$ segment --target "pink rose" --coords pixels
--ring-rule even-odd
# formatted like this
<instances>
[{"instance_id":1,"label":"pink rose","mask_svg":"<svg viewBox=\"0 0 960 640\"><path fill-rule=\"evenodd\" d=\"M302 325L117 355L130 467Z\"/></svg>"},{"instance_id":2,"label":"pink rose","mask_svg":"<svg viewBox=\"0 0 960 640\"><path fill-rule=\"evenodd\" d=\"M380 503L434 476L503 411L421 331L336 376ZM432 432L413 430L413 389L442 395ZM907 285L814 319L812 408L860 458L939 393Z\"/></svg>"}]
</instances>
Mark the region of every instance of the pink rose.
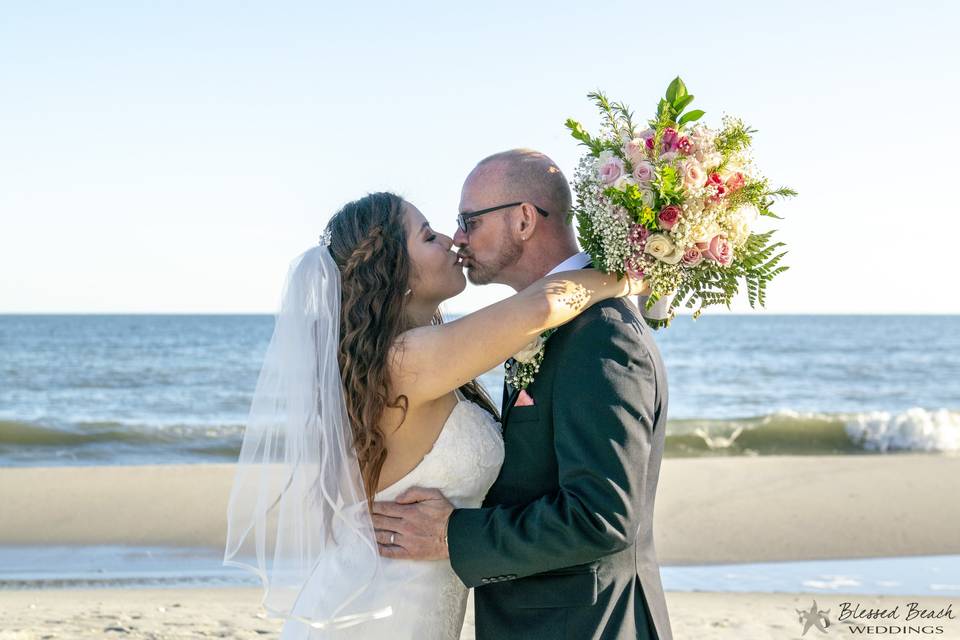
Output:
<instances>
[{"instance_id":1,"label":"pink rose","mask_svg":"<svg viewBox=\"0 0 960 640\"><path fill-rule=\"evenodd\" d=\"M647 161L634 162L634 167L633 176L638 182L647 183L654 179L655 175L655 168L653 164Z\"/></svg>"},{"instance_id":2,"label":"pink rose","mask_svg":"<svg viewBox=\"0 0 960 640\"><path fill-rule=\"evenodd\" d=\"M677 145L677 150L684 155L688 155L692 153L694 149L692 143L688 137L684 136L678 140Z\"/></svg>"},{"instance_id":3,"label":"pink rose","mask_svg":"<svg viewBox=\"0 0 960 640\"><path fill-rule=\"evenodd\" d=\"M645 130L638 135L639 138L643 140L647 149L653 149L654 139L656 133L654 129L650 128L650 129Z\"/></svg>"},{"instance_id":4,"label":"pink rose","mask_svg":"<svg viewBox=\"0 0 960 640\"><path fill-rule=\"evenodd\" d=\"M697 246L702 248L705 256L723 266L729 266L733 260L733 249L727 239L720 235L716 235L711 239L709 243L697 243ZM705 249L701 246L706 244Z\"/></svg>"},{"instance_id":5,"label":"pink rose","mask_svg":"<svg viewBox=\"0 0 960 640\"><path fill-rule=\"evenodd\" d=\"M665 129L662 140L663 153L676 151L678 147L679 135L675 129L669 127Z\"/></svg>"},{"instance_id":6,"label":"pink rose","mask_svg":"<svg viewBox=\"0 0 960 640\"><path fill-rule=\"evenodd\" d=\"M706 183L706 187L715 189L715 194L712 198L713 200L717 200L723 196L727 190L719 174L715 172L709 175Z\"/></svg>"},{"instance_id":7,"label":"pink rose","mask_svg":"<svg viewBox=\"0 0 960 640\"><path fill-rule=\"evenodd\" d=\"M696 266L703 261L704 257L701 251L697 247L692 247L683 254L682 260L685 265L691 267Z\"/></svg>"},{"instance_id":8,"label":"pink rose","mask_svg":"<svg viewBox=\"0 0 960 640\"><path fill-rule=\"evenodd\" d=\"M611 156L599 167L599 178L604 184L609 185L617 181L624 173L624 163L619 157Z\"/></svg>"},{"instance_id":9,"label":"pink rose","mask_svg":"<svg viewBox=\"0 0 960 640\"><path fill-rule=\"evenodd\" d=\"M646 146L644 140L640 138L633 138L624 144L624 154L634 166L645 160L645 150Z\"/></svg>"},{"instance_id":10,"label":"pink rose","mask_svg":"<svg viewBox=\"0 0 960 640\"><path fill-rule=\"evenodd\" d=\"M669 205L660 211L658 218L661 228L671 231L678 221L682 212L678 206L674 205Z\"/></svg>"},{"instance_id":11,"label":"pink rose","mask_svg":"<svg viewBox=\"0 0 960 640\"><path fill-rule=\"evenodd\" d=\"M744 176L741 172L737 172L728 177L726 184L727 189L731 191L736 191L740 189L744 186L745 182Z\"/></svg>"},{"instance_id":12,"label":"pink rose","mask_svg":"<svg viewBox=\"0 0 960 640\"><path fill-rule=\"evenodd\" d=\"M683 164L682 173L683 184L690 188L697 188L701 187L705 184L707 177L700 163L691 158Z\"/></svg>"}]
</instances>

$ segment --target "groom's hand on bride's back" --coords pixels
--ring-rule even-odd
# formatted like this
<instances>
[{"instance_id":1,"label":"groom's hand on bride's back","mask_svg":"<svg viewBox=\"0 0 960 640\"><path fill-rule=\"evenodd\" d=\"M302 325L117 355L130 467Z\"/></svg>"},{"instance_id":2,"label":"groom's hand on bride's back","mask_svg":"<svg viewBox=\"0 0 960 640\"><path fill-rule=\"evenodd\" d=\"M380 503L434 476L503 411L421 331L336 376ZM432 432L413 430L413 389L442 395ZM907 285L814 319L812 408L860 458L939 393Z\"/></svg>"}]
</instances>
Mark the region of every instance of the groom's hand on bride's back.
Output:
<instances>
[{"instance_id":1,"label":"groom's hand on bride's back","mask_svg":"<svg viewBox=\"0 0 960 640\"><path fill-rule=\"evenodd\" d=\"M401 493L394 502L374 502L372 516L380 554L385 557L395 559L434 560L447 558L449 554L446 539L447 524L454 507L439 490L413 487Z\"/></svg>"}]
</instances>

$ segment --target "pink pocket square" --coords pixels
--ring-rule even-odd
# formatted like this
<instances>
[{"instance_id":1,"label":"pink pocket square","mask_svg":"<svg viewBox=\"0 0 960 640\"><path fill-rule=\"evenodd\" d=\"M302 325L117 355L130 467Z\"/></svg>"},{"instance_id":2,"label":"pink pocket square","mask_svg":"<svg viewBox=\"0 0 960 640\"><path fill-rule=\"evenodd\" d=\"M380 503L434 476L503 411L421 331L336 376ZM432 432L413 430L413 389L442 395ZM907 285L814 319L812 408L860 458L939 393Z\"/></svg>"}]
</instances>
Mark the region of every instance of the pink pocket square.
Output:
<instances>
[{"instance_id":1,"label":"pink pocket square","mask_svg":"<svg viewBox=\"0 0 960 640\"><path fill-rule=\"evenodd\" d=\"M514 406L534 406L535 404L534 399L529 395L525 389L520 391Z\"/></svg>"}]
</instances>

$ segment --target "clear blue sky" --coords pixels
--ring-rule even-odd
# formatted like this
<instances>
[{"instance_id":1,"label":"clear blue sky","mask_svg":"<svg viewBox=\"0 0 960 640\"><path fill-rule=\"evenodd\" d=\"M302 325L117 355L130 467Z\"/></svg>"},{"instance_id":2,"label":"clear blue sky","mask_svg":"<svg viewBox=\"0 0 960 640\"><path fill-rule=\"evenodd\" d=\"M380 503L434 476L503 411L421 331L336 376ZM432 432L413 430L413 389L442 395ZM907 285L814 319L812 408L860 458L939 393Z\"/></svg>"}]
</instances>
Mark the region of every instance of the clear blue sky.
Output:
<instances>
[{"instance_id":1,"label":"clear blue sky","mask_svg":"<svg viewBox=\"0 0 960 640\"><path fill-rule=\"evenodd\" d=\"M598 86L647 115L673 75L682 75L710 123L731 112L757 127L756 159L774 181L795 187L802 195L780 209L792 270L775 282L768 299L769 312L960 312L955 270L958 239L957 170L960 49L956 43L958 4L945 2L716 2L653 3L627 2L340 3L302 2L7 2L0 11L0 312L273 312L289 259L314 243L330 214L342 203L372 190L395 189L419 206L441 232L452 233L462 179L479 158L516 145L542 149L570 175L580 151L561 125L571 115L593 128L598 121L584 94ZM505 287L470 288L446 307L453 312L471 309L505 295Z\"/></svg>"}]
</instances>

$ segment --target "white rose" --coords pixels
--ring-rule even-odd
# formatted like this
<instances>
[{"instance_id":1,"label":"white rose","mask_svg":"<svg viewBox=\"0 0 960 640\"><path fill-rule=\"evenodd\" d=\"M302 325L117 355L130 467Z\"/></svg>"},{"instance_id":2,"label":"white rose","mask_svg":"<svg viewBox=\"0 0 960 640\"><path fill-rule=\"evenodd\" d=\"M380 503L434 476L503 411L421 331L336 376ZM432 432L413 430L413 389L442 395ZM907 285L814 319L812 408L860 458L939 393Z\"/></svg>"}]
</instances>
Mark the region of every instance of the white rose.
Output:
<instances>
[{"instance_id":1,"label":"white rose","mask_svg":"<svg viewBox=\"0 0 960 640\"><path fill-rule=\"evenodd\" d=\"M544 340L542 336L537 336L537 338L535 339L520 351L513 356L517 362L526 363L532 361L542 348L544 344Z\"/></svg>"},{"instance_id":2,"label":"white rose","mask_svg":"<svg viewBox=\"0 0 960 640\"><path fill-rule=\"evenodd\" d=\"M729 233L729 240L735 244L740 244L748 239L752 229L759 218L759 212L753 204L747 204L742 206L732 213L728 219Z\"/></svg>"},{"instance_id":3,"label":"white rose","mask_svg":"<svg viewBox=\"0 0 960 640\"><path fill-rule=\"evenodd\" d=\"M640 193L643 204L648 207L653 208L655 201L655 196L653 191L649 189L640 189Z\"/></svg>"},{"instance_id":4,"label":"white rose","mask_svg":"<svg viewBox=\"0 0 960 640\"><path fill-rule=\"evenodd\" d=\"M658 260L664 260L665 257L672 254L676 248L671 240L663 234L651 234L646 242L645 248L645 252L651 255Z\"/></svg>"},{"instance_id":5,"label":"white rose","mask_svg":"<svg viewBox=\"0 0 960 640\"><path fill-rule=\"evenodd\" d=\"M721 230L718 224L712 221L710 224L702 228L696 237L694 242L701 243L709 243L712 238L721 234Z\"/></svg>"},{"instance_id":6,"label":"white rose","mask_svg":"<svg viewBox=\"0 0 960 640\"><path fill-rule=\"evenodd\" d=\"M626 190L628 186L637 184L637 182L632 176L628 175L623 175L615 181L612 186L618 189L622 190Z\"/></svg>"},{"instance_id":7,"label":"white rose","mask_svg":"<svg viewBox=\"0 0 960 640\"><path fill-rule=\"evenodd\" d=\"M673 251L660 259L664 262L671 265L679 263L682 259L684 255L684 251L678 246L674 246Z\"/></svg>"}]
</instances>

